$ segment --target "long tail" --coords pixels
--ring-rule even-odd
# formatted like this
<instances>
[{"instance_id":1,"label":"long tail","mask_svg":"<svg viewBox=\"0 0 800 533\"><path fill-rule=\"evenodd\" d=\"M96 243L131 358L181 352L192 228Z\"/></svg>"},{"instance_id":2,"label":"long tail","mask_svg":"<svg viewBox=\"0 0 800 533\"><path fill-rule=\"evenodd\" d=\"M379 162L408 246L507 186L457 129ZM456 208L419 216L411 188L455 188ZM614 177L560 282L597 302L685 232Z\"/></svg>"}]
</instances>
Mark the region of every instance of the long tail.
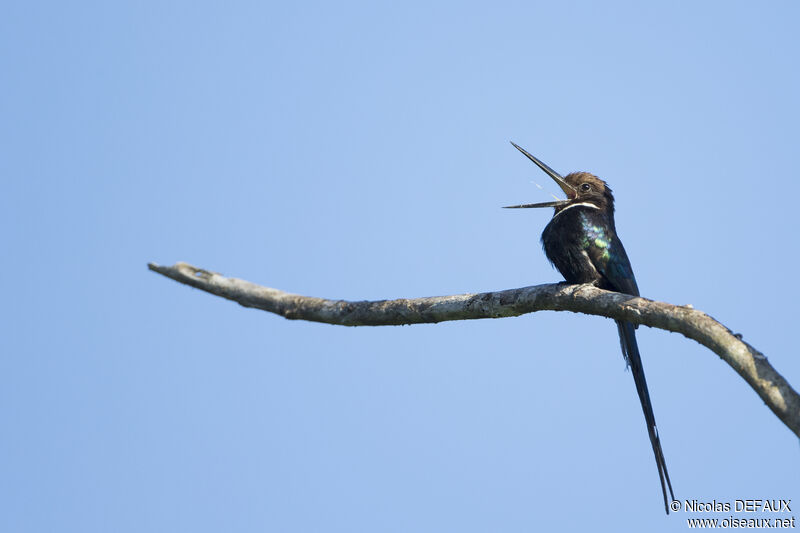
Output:
<instances>
[{"instance_id":1,"label":"long tail","mask_svg":"<svg viewBox=\"0 0 800 533\"><path fill-rule=\"evenodd\" d=\"M640 355L633 325L629 323L617 321L621 347L625 358L631 369L646 421L648 433L652 446L660 478L662 493L667 514L669 514L669 503L666 490L668 486L671 499L675 500L657 429Z\"/></svg>"}]
</instances>

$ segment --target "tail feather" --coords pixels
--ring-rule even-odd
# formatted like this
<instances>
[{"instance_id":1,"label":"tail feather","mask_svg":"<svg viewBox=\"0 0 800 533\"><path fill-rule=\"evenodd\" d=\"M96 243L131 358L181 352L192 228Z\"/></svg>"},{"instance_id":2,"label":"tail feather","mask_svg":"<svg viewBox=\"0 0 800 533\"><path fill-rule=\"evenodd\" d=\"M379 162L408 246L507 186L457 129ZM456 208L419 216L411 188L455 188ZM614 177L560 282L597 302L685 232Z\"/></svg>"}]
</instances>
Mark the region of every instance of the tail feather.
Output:
<instances>
[{"instance_id":1,"label":"tail feather","mask_svg":"<svg viewBox=\"0 0 800 533\"><path fill-rule=\"evenodd\" d=\"M646 421L648 433L653 450L659 474L666 511L669 515L669 502L667 498L667 486L672 500L675 499L667 469L657 429L638 346L635 335L635 328L631 323L617 321L618 329L623 356L631 369Z\"/></svg>"}]
</instances>

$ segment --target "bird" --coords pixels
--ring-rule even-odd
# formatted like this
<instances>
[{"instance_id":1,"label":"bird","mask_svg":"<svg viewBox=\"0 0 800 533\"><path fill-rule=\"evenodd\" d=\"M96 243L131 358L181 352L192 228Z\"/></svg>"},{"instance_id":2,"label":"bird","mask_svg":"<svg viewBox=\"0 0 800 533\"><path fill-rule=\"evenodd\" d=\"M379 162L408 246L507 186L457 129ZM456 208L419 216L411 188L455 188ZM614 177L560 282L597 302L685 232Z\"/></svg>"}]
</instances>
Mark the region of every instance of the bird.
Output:
<instances>
[{"instance_id":1,"label":"bird","mask_svg":"<svg viewBox=\"0 0 800 533\"><path fill-rule=\"evenodd\" d=\"M570 284L592 284L603 289L636 296L640 294L629 259L616 231L614 216L614 199L611 188L603 180L588 172L573 172L564 177L512 141L511 144L555 181L566 195L566 199L539 203L505 206L510 209L554 207L554 214L542 233L541 240L546 257ZM618 319L616 322L623 356L632 373L644 416L658 471L666 513L669 514L669 503L667 499L667 486L672 500L675 500L658 432L635 333L635 325Z\"/></svg>"}]
</instances>

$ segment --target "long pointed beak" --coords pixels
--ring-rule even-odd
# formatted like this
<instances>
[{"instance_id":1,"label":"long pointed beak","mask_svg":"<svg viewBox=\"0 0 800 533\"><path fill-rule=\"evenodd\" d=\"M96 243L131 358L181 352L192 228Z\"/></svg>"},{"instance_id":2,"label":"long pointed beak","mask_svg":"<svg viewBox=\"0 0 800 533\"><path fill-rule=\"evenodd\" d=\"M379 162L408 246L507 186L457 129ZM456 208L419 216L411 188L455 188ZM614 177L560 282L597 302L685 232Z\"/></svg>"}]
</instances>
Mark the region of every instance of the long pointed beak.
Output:
<instances>
[{"instance_id":1,"label":"long pointed beak","mask_svg":"<svg viewBox=\"0 0 800 533\"><path fill-rule=\"evenodd\" d=\"M551 207L555 207L564 206L570 203L570 200L559 200L557 201L543 202L541 203L525 204L509 206L504 206L504 208L530 208Z\"/></svg>"},{"instance_id":2,"label":"long pointed beak","mask_svg":"<svg viewBox=\"0 0 800 533\"><path fill-rule=\"evenodd\" d=\"M521 147L512 141L511 144L553 179L567 196L569 198L573 198L577 195L577 191L570 185L556 172L547 165L529 153ZM509 206L512 207L549 207L552 202L542 204L528 204L521 206Z\"/></svg>"}]
</instances>

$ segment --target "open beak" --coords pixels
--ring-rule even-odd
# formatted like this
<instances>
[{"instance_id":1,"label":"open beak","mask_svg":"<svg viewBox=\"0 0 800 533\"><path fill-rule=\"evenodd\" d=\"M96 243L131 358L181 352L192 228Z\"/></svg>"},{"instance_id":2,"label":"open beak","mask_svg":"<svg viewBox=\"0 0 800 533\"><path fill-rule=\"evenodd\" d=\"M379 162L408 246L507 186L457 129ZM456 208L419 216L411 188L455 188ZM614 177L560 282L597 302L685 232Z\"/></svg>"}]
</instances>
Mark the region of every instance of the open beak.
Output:
<instances>
[{"instance_id":1,"label":"open beak","mask_svg":"<svg viewBox=\"0 0 800 533\"><path fill-rule=\"evenodd\" d=\"M570 185L556 172L544 163L513 142L510 143L521 152L529 159L533 162L558 184L562 191L567 195L568 199L547 202L509 206L504 206L507 208L526 208L549 207L557 207L565 205L569 203L571 199L577 195L577 191Z\"/></svg>"}]
</instances>

